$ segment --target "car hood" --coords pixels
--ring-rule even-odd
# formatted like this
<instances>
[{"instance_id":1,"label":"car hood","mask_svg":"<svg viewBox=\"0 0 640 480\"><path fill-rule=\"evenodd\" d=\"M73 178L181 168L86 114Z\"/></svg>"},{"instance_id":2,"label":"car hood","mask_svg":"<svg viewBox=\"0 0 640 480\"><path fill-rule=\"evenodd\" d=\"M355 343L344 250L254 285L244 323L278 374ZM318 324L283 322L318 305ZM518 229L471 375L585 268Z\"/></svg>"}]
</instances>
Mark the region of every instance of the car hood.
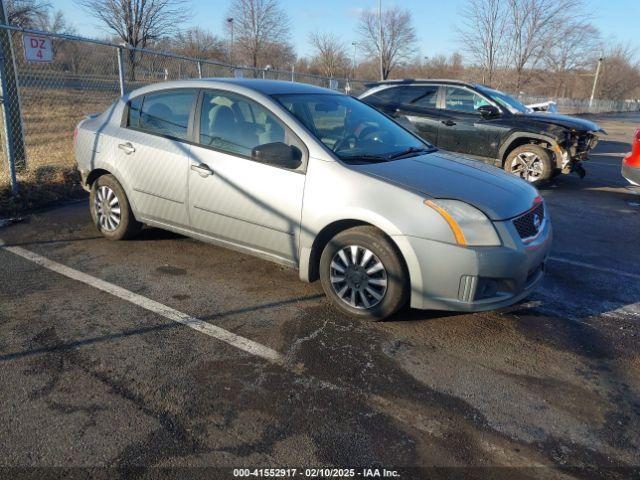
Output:
<instances>
[{"instance_id":1,"label":"car hood","mask_svg":"<svg viewBox=\"0 0 640 480\"><path fill-rule=\"evenodd\" d=\"M362 165L353 168L433 198L456 199L470 204L483 211L491 220L505 220L519 215L531 208L539 194L536 189L523 180L496 167L442 151L387 162Z\"/></svg>"},{"instance_id":2,"label":"car hood","mask_svg":"<svg viewBox=\"0 0 640 480\"><path fill-rule=\"evenodd\" d=\"M533 113L527 113L522 115L522 119L539 121L540 122L552 124L575 130L596 132L601 131L600 127L595 123L584 119L555 113L541 112L535 112Z\"/></svg>"}]
</instances>

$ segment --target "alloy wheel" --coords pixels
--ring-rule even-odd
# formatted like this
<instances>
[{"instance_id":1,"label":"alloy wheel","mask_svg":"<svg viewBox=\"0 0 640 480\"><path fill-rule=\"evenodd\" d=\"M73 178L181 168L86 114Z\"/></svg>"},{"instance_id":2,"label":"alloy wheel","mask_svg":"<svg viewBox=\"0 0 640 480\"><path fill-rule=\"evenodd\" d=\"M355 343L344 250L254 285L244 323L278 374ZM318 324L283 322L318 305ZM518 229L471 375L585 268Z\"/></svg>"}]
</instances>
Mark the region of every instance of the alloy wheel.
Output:
<instances>
[{"instance_id":1,"label":"alloy wheel","mask_svg":"<svg viewBox=\"0 0 640 480\"><path fill-rule=\"evenodd\" d=\"M94 206L98 223L101 229L105 231L112 232L116 230L120 224L121 220L121 211L119 201L114 191L109 186L99 186L96 191L94 202Z\"/></svg>"},{"instance_id":2,"label":"alloy wheel","mask_svg":"<svg viewBox=\"0 0 640 480\"><path fill-rule=\"evenodd\" d=\"M533 152L522 152L513 158L511 165L511 173L512 173L529 182L534 182L543 177L544 171L544 166L543 162L537 154Z\"/></svg>"},{"instance_id":3,"label":"alloy wheel","mask_svg":"<svg viewBox=\"0 0 640 480\"><path fill-rule=\"evenodd\" d=\"M380 303L386 294L387 288L387 273L385 267L376 255L370 250L362 246L350 245L339 250L332 259L330 267L330 281L333 289L339 298L351 307L359 309L369 309Z\"/></svg>"}]
</instances>

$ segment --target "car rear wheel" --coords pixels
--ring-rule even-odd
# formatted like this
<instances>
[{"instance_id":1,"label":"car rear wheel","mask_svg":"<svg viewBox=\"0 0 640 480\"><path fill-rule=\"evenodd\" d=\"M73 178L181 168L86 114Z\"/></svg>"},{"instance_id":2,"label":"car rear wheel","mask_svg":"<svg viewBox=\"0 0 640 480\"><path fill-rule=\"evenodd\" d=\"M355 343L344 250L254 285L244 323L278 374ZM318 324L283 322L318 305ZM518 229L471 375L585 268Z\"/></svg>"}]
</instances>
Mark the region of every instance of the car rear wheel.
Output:
<instances>
[{"instance_id":1,"label":"car rear wheel","mask_svg":"<svg viewBox=\"0 0 640 480\"><path fill-rule=\"evenodd\" d=\"M508 154L504 164L504 170L518 176L531 184L538 185L546 181L552 177L554 169L550 152L546 149L538 145L532 144L527 144L516 148Z\"/></svg>"},{"instance_id":2,"label":"car rear wheel","mask_svg":"<svg viewBox=\"0 0 640 480\"><path fill-rule=\"evenodd\" d=\"M320 260L320 276L323 289L334 305L343 312L355 317L370 320L382 320L392 315L405 305L408 298L408 275L396 247L375 227L362 226L349 229L337 234L325 247Z\"/></svg>"},{"instance_id":3,"label":"car rear wheel","mask_svg":"<svg viewBox=\"0 0 640 480\"><path fill-rule=\"evenodd\" d=\"M103 175L94 182L91 189L90 198L90 209L92 218L94 223L103 236L111 240L118 240L131 238L137 234L142 229L142 224L136 220L134 216L124 190L118 181L111 175Z\"/></svg>"}]
</instances>

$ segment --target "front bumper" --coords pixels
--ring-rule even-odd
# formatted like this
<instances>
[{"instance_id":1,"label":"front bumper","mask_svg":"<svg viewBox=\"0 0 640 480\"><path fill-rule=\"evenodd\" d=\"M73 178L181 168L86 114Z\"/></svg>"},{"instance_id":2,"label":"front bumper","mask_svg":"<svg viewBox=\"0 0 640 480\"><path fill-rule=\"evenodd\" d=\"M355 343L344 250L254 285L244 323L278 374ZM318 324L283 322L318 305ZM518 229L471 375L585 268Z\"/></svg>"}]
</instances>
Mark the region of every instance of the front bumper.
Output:
<instances>
[{"instance_id":1,"label":"front bumper","mask_svg":"<svg viewBox=\"0 0 640 480\"><path fill-rule=\"evenodd\" d=\"M528 296L544 277L545 263L552 244L552 225L548 220L536 238L526 244L521 240L511 221L494 222L503 243L501 247L481 247L467 248L431 240L404 236L394 237L406 260L411 280L411 307L419 309L461 311L479 311L496 309L510 305Z\"/></svg>"},{"instance_id":2,"label":"front bumper","mask_svg":"<svg viewBox=\"0 0 640 480\"><path fill-rule=\"evenodd\" d=\"M640 168L636 168L622 163L621 173L624 178L631 184L636 186L640 186Z\"/></svg>"}]
</instances>

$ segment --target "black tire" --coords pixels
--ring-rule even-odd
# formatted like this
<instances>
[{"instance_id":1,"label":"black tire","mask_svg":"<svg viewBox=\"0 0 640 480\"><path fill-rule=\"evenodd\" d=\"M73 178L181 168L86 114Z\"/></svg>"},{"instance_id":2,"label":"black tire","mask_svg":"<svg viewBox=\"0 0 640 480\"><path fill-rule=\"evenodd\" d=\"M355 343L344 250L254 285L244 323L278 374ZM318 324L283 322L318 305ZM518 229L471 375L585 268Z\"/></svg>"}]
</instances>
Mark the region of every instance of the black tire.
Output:
<instances>
[{"instance_id":1,"label":"black tire","mask_svg":"<svg viewBox=\"0 0 640 480\"><path fill-rule=\"evenodd\" d=\"M113 175L108 174L99 177L92 185L89 199L91 216L94 224L104 237L110 240L120 240L132 238L139 233L143 225L137 221L133 213L123 188ZM110 225L102 225L99 220L98 207L99 202L95 201L100 197L98 191L101 187L106 187L115 194L119 208L119 223L112 229Z\"/></svg>"},{"instance_id":2,"label":"black tire","mask_svg":"<svg viewBox=\"0 0 640 480\"><path fill-rule=\"evenodd\" d=\"M385 319L395 313L406 304L409 294L409 287L408 274L400 253L392 242L384 234L374 227L368 226L359 226L341 232L331 239L322 252L319 271L321 282L326 295L339 310L356 318L377 321ZM362 280L362 287L358 284L360 291L356 294L361 305L355 307L349 304L339 296L331 280L332 272L337 273L332 266L332 262L339 252L354 245L361 248L358 251L355 269L361 269L360 274L365 270L367 265L372 265L378 259L384 267L384 276L386 280L386 290L379 301L371 297L366 289L368 283L376 274L371 275ZM360 264L367 249L374 255L362 268ZM365 307L363 302L372 302L371 307ZM378 301L374 306L373 301Z\"/></svg>"},{"instance_id":3,"label":"black tire","mask_svg":"<svg viewBox=\"0 0 640 480\"><path fill-rule=\"evenodd\" d=\"M535 144L527 144L516 148L508 154L503 167L505 171L519 176L533 185L540 185L547 181L552 177L555 168L550 151L545 148ZM528 175L527 172L519 173L513 169L514 160L522 154L529 154L534 155L540 160L537 164L540 169L539 175L535 177Z\"/></svg>"}]
</instances>

